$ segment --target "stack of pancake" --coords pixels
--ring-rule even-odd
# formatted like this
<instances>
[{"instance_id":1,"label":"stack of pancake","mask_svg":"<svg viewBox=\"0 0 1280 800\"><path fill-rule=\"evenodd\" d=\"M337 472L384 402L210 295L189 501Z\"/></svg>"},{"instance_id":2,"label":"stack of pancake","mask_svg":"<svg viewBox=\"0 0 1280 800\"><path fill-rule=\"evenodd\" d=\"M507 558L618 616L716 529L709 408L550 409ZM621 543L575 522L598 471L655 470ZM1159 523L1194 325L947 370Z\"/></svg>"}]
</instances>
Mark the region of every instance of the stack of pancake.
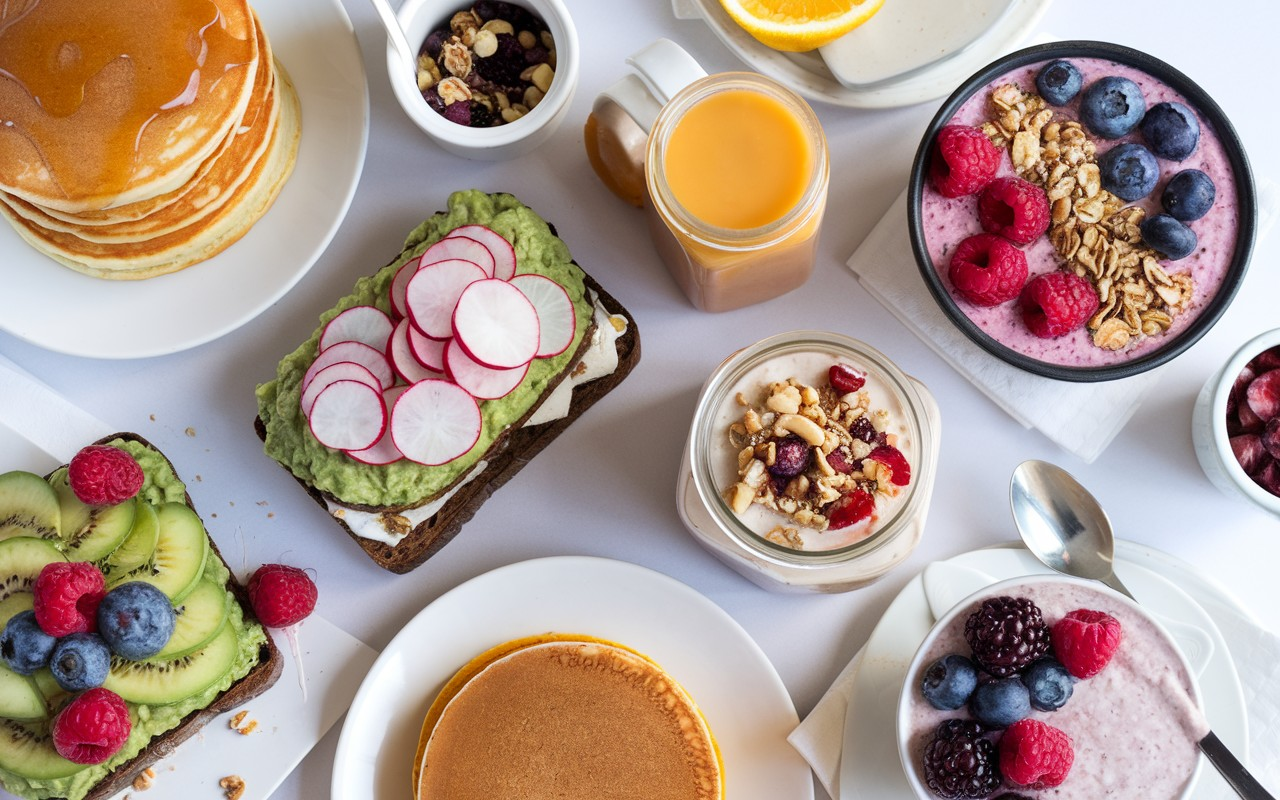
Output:
<instances>
[{"instance_id":1,"label":"stack of pancake","mask_svg":"<svg viewBox=\"0 0 1280 800\"><path fill-rule=\"evenodd\" d=\"M29 244L64 265L96 277L131 280L171 273L213 256L243 236L270 206L294 167L300 135L300 106L287 74L272 55L268 40L247 0L114 0L110 4L77 0L12 0L0 5L0 211Z\"/></svg>"}]
</instances>

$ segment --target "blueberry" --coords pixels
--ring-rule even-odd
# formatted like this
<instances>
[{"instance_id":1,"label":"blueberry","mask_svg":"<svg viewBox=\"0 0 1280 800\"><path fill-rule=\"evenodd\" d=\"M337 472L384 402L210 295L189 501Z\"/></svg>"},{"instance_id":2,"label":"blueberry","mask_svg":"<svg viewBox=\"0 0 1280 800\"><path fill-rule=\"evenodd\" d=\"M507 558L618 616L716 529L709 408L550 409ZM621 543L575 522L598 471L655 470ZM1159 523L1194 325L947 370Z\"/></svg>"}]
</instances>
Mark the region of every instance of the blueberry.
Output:
<instances>
[{"instance_id":1,"label":"blueberry","mask_svg":"<svg viewBox=\"0 0 1280 800\"><path fill-rule=\"evenodd\" d=\"M434 59L438 59L441 53L444 42L450 38L451 32L446 30L438 29L430 33L425 40L419 52L428 55Z\"/></svg>"},{"instance_id":2,"label":"blueberry","mask_svg":"<svg viewBox=\"0 0 1280 800\"><path fill-rule=\"evenodd\" d=\"M1028 716L1031 711L1030 696L1027 688L1016 674L1008 677L991 680L979 685L969 699L969 709L974 718L988 728L1003 729Z\"/></svg>"},{"instance_id":3,"label":"blueberry","mask_svg":"<svg viewBox=\"0 0 1280 800\"><path fill-rule=\"evenodd\" d=\"M1115 76L1107 76L1096 81L1084 90L1080 107L1080 119L1092 133L1103 138L1114 139L1125 135L1134 129L1142 119L1146 108L1145 100L1138 85L1129 79Z\"/></svg>"},{"instance_id":4,"label":"blueberry","mask_svg":"<svg viewBox=\"0 0 1280 800\"><path fill-rule=\"evenodd\" d=\"M797 436L789 436L776 442L774 464L768 468L772 474L779 477L788 478L798 475L808 467L811 457L811 449L809 445Z\"/></svg>"},{"instance_id":5,"label":"blueberry","mask_svg":"<svg viewBox=\"0 0 1280 800\"><path fill-rule=\"evenodd\" d=\"M1216 194L1215 186L1211 178L1198 169L1188 169L1175 174L1166 185L1161 197L1162 205L1169 215L1182 222L1192 221L1203 217L1212 207Z\"/></svg>"},{"instance_id":6,"label":"blueberry","mask_svg":"<svg viewBox=\"0 0 1280 800\"><path fill-rule=\"evenodd\" d=\"M1133 202L1149 195L1154 189L1159 178L1159 165L1154 155L1144 145L1133 143L1125 143L1112 148L1102 155L1098 162L1100 170L1102 187L1126 201Z\"/></svg>"},{"instance_id":7,"label":"blueberry","mask_svg":"<svg viewBox=\"0 0 1280 800\"><path fill-rule=\"evenodd\" d=\"M1194 231L1168 214L1159 214L1145 219L1139 224L1143 240L1147 245L1161 253L1170 260L1179 260L1191 254L1196 249L1198 240Z\"/></svg>"},{"instance_id":8,"label":"blueberry","mask_svg":"<svg viewBox=\"0 0 1280 800\"><path fill-rule=\"evenodd\" d=\"M12 671L24 675L30 675L40 668L48 664L56 639L43 631L36 622L34 612L28 609L11 618L0 635L0 656Z\"/></svg>"},{"instance_id":9,"label":"blueberry","mask_svg":"<svg viewBox=\"0 0 1280 800\"><path fill-rule=\"evenodd\" d=\"M86 633L74 633L59 639L51 654L50 667L56 681L64 690L72 692L82 691L102 685L109 672L111 653L105 641L98 634Z\"/></svg>"},{"instance_id":10,"label":"blueberry","mask_svg":"<svg viewBox=\"0 0 1280 800\"><path fill-rule=\"evenodd\" d=\"M1158 156L1167 160L1182 161L1193 153L1197 147L1200 131L1199 123L1194 113L1183 104L1175 102L1161 102L1149 109L1141 122L1142 133L1150 149Z\"/></svg>"},{"instance_id":11,"label":"blueberry","mask_svg":"<svg viewBox=\"0 0 1280 800\"><path fill-rule=\"evenodd\" d=\"M977 685L977 674L974 665L968 658L958 655L947 655L933 662L925 671L922 681L922 691L927 701L935 708L942 710L954 710L964 705L969 699Z\"/></svg>"},{"instance_id":12,"label":"blueberry","mask_svg":"<svg viewBox=\"0 0 1280 800\"><path fill-rule=\"evenodd\" d=\"M1021 679L1028 689L1032 707L1041 711L1054 711L1063 706L1072 696L1075 680L1061 663L1050 657L1032 663L1023 674Z\"/></svg>"},{"instance_id":13,"label":"blueberry","mask_svg":"<svg viewBox=\"0 0 1280 800\"><path fill-rule=\"evenodd\" d=\"M100 634L115 654L130 660L141 660L155 655L161 651L167 643L175 627L176 615L169 598L155 586L138 580L119 585L106 594L98 609L98 625Z\"/></svg>"},{"instance_id":14,"label":"blueberry","mask_svg":"<svg viewBox=\"0 0 1280 800\"><path fill-rule=\"evenodd\" d=\"M1081 73L1071 62L1064 60L1056 60L1044 66L1037 75L1036 84L1038 92L1045 101L1051 105L1060 106L1067 104L1081 91L1083 80Z\"/></svg>"}]
</instances>

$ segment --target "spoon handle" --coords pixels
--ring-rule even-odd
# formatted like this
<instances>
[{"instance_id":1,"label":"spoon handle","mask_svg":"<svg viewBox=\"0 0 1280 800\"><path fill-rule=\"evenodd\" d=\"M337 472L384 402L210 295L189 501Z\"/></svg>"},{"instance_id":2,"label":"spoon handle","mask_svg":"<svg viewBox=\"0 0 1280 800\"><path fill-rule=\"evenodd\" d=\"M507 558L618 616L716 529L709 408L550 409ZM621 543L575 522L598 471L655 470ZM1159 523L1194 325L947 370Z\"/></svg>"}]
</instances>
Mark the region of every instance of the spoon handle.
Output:
<instances>
[{"instance_id":1,"label":"spoon handle","mask_svg":"<svg viewBox=\"0 0 1280 800\"><path fill-rule=\"evenodd\" d=\"M1246 800L1275 800L1274 796L1257 780L1239 760L1220 740L1211 730L1199 743L1199 747L1208 759L1237 794Z\"/></svg>"}]
</instances>

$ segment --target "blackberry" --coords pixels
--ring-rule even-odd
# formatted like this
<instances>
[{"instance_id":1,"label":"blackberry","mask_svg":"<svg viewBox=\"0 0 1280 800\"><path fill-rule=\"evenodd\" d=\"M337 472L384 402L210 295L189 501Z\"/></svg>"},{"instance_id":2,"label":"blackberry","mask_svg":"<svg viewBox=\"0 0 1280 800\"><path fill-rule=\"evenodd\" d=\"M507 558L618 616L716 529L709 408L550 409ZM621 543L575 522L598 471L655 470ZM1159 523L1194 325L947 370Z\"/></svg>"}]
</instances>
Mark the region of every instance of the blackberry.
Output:
<instances>
[{"instance_id":1,"label":"blackberry","mask_svg":"<svg viewBox=\"0 0 1280 800\"><path fill-rule=\"evenodd\" d=\"M981 725L976 722L957 719L949 719L940 724L924 751L924 770L926 783L935 794L948 800L955 798L986 798L1000 787L1001 777L996 749L990 740L984 737Z\"/></svg>"},{"instance_id":2,"label":"blackberry","mask_svg":"<svg viewBox=\"0 0 1280 800\"><path fill-rule=\"evenodd\" d=\"M986 599L977 611L970 615L965 625L965 637L979 665L994 677L1006 677L1016 674L1031 663L1047 654L1050 646L1050 630L1043 620L1041 610L1028 599L1003 596Z\"/></svg>"},{"instance_id":3,"label":"blackberry","mask_svg":"<svg viewBox=\"0 0 1280 800\"><path fill-rule=\"evenodd\" d=\"M1006 792L993 799L996 800L1031 800L1033 799L1028 796L1011 792Z\"/></svg>"}]
</instances>

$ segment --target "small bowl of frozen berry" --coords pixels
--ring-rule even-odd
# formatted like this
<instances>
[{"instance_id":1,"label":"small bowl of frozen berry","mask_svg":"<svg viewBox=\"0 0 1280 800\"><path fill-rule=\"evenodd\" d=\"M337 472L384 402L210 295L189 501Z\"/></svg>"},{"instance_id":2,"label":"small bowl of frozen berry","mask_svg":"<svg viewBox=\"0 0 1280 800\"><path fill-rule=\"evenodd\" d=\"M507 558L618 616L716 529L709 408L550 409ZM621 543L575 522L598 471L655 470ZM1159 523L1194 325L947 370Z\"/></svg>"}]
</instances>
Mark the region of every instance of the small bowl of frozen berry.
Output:
<instances>
[{"instance_id":1,"label":"small bowl of frozen berry","mask_svg":"<svg viewBox=\"0 0 1280 800\"><path fill-rule=\"evenodd\" d=\"M1258 335L1240 348L1205 384L1198 397L1193 411L1192 432L1196 455L1205 473L1217 487L1230 496L1242 497L1280 518L1280 328Z\"/></svg>"},{"instance_id":2,"label":"small bowl of frozen berry","mask_svg":"<svg viewBox=\"0 0 1280 800\"><path fill-rule=\"evenodd\" d=\"M911 244L924 281L948 318L980 348L1017 367L1048 378L1085 382L1123 378L1154 368L1183 352L1211 328L1231 302L1248 266L1257 221L1254 183L1242 144L1221 108L1198 85L1171 66L1140 51L1104 42L1070 41L1030 47L997 60L971 77L943 104L926 131L916 155L909 185L908 219Z\"/></svg>"},{"instance_id":3,"label":"small bowl of frozen berry","mask_svg":"<svg viewBox=\"0 0 1280 800\"><path fill-rule=\"evenodd\" d=\"M548 140L565 117L577 85L579 73L579 45L576 30L563 0L407 0L398 11L398 20L417 56L413 65L407 64L396 48L388 43L387 64L393 92L408 117L442 148L454 154L481 160L502 160L523 155Z\"/></svg>"}]
</instances>

